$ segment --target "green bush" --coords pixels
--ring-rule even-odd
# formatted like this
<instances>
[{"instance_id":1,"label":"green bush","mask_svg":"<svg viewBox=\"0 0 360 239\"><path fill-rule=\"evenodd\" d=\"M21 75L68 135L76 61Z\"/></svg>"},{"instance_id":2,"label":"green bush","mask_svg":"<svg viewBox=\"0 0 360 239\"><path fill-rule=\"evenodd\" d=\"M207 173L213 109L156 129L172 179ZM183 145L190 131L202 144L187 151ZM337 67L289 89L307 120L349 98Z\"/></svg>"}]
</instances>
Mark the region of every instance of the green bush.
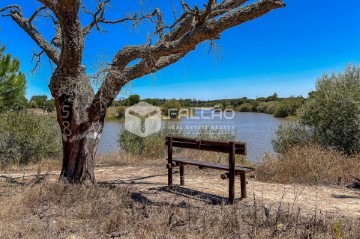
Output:
<instances>
[{"instance_id":1,"label":"green bush","mask_svg":"<svg viewBox=\"0 0 360 239\"><path fill-rule=\"evenodd\" d=\"M274 117L282 118L286 117L290 114L290 110L288 106L282 103L280 103L276 109L274 113Z\"/></svg>"},{"instance_id":2,"label":"green bush","mask_svg":"<svg viewBox=\"0 0 360 239\"><path fill-rule=\"evenodd\" d=\"M173 135L176 136L184 136L188 137L205 139L214 140L235 140L235 132L222 130L223 129L214 129L207 127L202 127L199 131L195 132L189 132L181 131L177 129L163 129L158 132L146 137L141 137L124 130L120 133L118 142L122 150L134 155L143 155L150 158L159 158L164 157L166 153L165 138L167 136Z\"/></svg>"},{"instance_id":3,"label":"green bush","mask_svg":"<svg viewBox=\"0 0 360 239\"><path fill-rule=\"evenodd\" d=\"M182 135L172 130L163 129L158 132L153 134L146 137L141 137L134 134L126 130L124 130L120 133L118 142L122 150L134 155L143 155L150 158L156 158L163 157L166 152L165 141L165 137L169 135Z\"/></svg>"},{"instance_id":4,"label":"green bush","mask_svg":"<svg viewBox=\"0 0 360 239\"><path fill-rule=\"evenodd\" d=\"M263 102L261 103L260 104L256 109L257 112L261 113L274 114L280 103L277 101L271 101L267 102Z\"/></svg>"},{"instance_id":5,"label":"green bush","mask_svg":"<svg viewBox=\"0 0 360 239\"><path fill-rule=\"evenodd\" d=\"M122 130L119 136L118 142L122 150L134 155L140 155L142 152L143 154L144 144L144 138L136 135L126 130Z\"/></svg>"},{"instance_id":6,"label":"green bush","mask_svg":"<svg viewBox=\"0 0 360 239\"><path fill-rule=\"evenodd\" d=\"M288 111L290 115L295 115L297 114L297 110L304 105L305 99L303 97L299 96L300 97L290 97L282 99L281 100L281 104L286 106Z\"/></svg>"},{"instance_id":7,"label":"green bush","mask_svg":"<svg viewBox=\"0 0 360 239\"><path fill-rule=\"evenodd\" d=\"M117 107L116 117L119 119L124 119L125 117L125 113L126 107L120 106L121 107Z\"/></svg>"},{"instance_id":8,"label":"green bush","mask_svg":"<svg viewBox=\"0 0 360 239\"><path fill-rule=\"evenodd\" d=\"M177 110L177 111L181 109L182 107L181 103L177 100L173 99L173 100L166 101L162 106L161 108L162 108L163 113L165 116L169 116L169 111L170 110ZM172 113L174 112L170 112L171 113ZM177 114L176 117L178 116Z\"/></svg>"},{"instance_id":9,"label":"green bush","mask_svg":"<svg viewBox=\"0 0 360 239\"><path fill-rule=\"evenodd\" d=\"M55 158L61 158L61 139L60 130L54 117L43 115L39 116L25 111L20 111L18 112L8 112L0 114L0 164L4 165L12 163L27 164L31 162L36 162L46 157Z\"/></svg>"},{"instance_id":10,"label":"green bush","mask_svg":"<svg viewBox=\"0 0 360 239\"><path fill-rule=\"evenodd\" d=\"M191 133L189 136L190 137L195 137L200 139L217 140L222 141L226 141L235 140L235 134L237 133L231 130L216 129L216 128L209 127L203 126L205 127L201 127L199 131L195 133Z\"/></svg>"},{"instance_id":11,"label":"green bush","mask_svg":"<svg viewBox=\"0 0 360 239\"><path fill-rule=\"evenodd\" d=\"M306 126L296 123L287 123L280 125L276 132L275 131L275 136L272 140L272 144L275 151L276 152L280 153L284 153L286 152L293 147L299 145L304 145L311 142L315 142L316 138L313 130L310 128Z\"/></svg>"},{"instance_id":12,"label":"green bush","mask_svg":"<svg viewBox=\"0 0 360 239\"><path fill-rule=\"evenodd\" d=\"M249 103L245 103L241 105L240 105L237 110L237 111L242 112L255 112L256 110L256 106L253 105Z\"/></svg>"},{"instance_id":13,"label":"green bush","mask_svg":"<svg viewBox=\"0 0 360 239\"><path fill-rule=\"evenodd\" d=\"M310 98L303 107L298 110L298 115L301 123L309 126L313 128L321 144L328 147L331 147L349 154L360 152L360 67L348 65L344 73L335 74L334 72L330 77L326 74L316 82L316 91L310 94Z\"/></svg>"}]
</instances>

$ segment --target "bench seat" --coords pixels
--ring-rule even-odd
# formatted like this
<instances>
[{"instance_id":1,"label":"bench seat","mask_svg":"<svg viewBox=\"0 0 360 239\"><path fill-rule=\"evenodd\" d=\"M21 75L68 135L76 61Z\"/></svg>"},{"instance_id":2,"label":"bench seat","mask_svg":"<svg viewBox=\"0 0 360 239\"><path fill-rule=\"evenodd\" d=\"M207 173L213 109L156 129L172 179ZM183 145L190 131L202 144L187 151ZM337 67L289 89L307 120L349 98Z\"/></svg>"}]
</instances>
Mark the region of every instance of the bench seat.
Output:
<instances>
[{"instance_id":1,"label":"bench seat","mask_svg":"<svg viewBox=\"0 0 360 239\"><path fill-rule=\"evenodd\" d=\"M185 166L189 165L198 167L201 169L206 168L220 170L224 171L220 176L222 180L228 179L229 183L229 203L233 205L235 197L235 177L239 176L240 180L241 198L247 198L246 185L246 174L254 171L254 168L235 165L235 155L242 155L246 156L246 143L242 142L226 141L220 141L206 140L194 138L176 137L168 136L165 143L167 146L167 162L166 166L168 170L168 186L173 186L173 168L179 167L180 181L180 185L184 187L185 181ZM229 158L228 164L206 162L185 157L173 157L173 147L178 148L224 153L228 154Z\"/></svg>"},{"instance_id":2,"label":"bench seat","mask_svg":"<svg viewBox=\"0 0 360 239\"><path fill-rule=\"evenodd\" d=\"M219 163L213 163L196 160L191 159L187 158L179 157L173 157L172 161L180 164L181 165L191 165L198 166L202 168L209 168L221 170L229 171L229 165L217 164ZM253 169L255 168L247 167L241 167L237 166L236 168L235 166L235 172L238 173L249 173L255 170Z\"/></svg>"}]
</instances>

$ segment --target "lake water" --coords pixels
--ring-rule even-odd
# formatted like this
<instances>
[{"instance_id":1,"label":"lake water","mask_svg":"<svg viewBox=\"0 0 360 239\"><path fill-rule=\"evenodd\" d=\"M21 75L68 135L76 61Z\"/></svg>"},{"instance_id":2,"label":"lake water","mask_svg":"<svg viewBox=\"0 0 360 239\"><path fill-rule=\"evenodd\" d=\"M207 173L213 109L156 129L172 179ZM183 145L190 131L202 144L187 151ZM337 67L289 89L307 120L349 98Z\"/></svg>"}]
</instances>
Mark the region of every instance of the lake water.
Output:
<instances>
[{"instance_id":1,"label":"lake water","mask_svg":"<svg viewBox=\"0 0 360 239\"><path fill-rule=\"evenodd\" d=\"M260 161L265 153L274 153L271 143L271 140L274 135L275 131L280 124L285 122L288 120L276 118L271 115L258 113L247 113L237 112L233 115L230 113L223 114L222 117L216 114L211 117L211 111L201 111L197 110L194 117L189 117L176 120L162 120L162 127L175 128L187 131L188 132L195 132L201 127L205 126L215 131L219 129L223 131L231 131L235 132L236 140L246 142L247 146L248 159L254 162ZM100 154L119 151L120 148L117 142L119 134L123 128L124 124L123 122L106 122L103 131L98 148L98 153Z\"/></svg>"}]
</instances>

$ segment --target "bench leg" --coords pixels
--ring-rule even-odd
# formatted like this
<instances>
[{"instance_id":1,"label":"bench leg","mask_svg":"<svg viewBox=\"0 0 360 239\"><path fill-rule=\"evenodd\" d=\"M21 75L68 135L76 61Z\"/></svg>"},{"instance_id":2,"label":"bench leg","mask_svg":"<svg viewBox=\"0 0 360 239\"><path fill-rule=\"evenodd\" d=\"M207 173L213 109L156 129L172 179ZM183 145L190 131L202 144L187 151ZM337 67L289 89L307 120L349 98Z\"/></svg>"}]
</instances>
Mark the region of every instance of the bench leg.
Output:
<instances>
[{"instance_id":1,"label":"bench leg","mask_svg":"<svg viewBox=\"0 0 360 239\"><path fill-rule=\"evenodd\" d=\"M232 178L230 174L229 181L229 203L232 204L234 203L235 193L235 174Z\"/></svg>"},{"instance_id":2,"label":"bench leg","mask_svg":"<svg viewBox=\"0 0 360 239\"><path fill-rule=\"evenodd\" d=\"M168 149L168 165L172 165L172 139L173 141L172 137L167 137ZM172 167L168 167L168 186L172 186L173 182L172 175L173 177L173 171Z\"/></svg>"},{"instance_id":3,"label":"bench leg","mask_svg":"<svg viewBox=\"0 0 360 239\"><path fill-rule=\"evenodd\" d=\"M230 142L229 145L230 146L229 149L229 203L232 204L234 203L235 193L235 142Z\"/></svg>"},{"instance_id":4,"label":"bench leg","mask_svg":"<svg viewBox=\"0 0 360 239\"><path fill-rule=\"evenodd\" d=\"M173 182L172 178L173 172L172 168L168 168L168 186L172 186Z\"/></svg>"},{"instance_id":5,"label":"bench leg","mask_svg":"<svg viewBox=\"0 0 360 239\"><path fill-rule=\"evenodd\" d=\"M179 169L180 167L180 185L183 186L184 186L185 179L184 176L184 165L180 165Z\"/></svg>"},{"instance_id":6,"label":"bench leg","mask_svg":"<svg viewBox=\"0 0 360 239\"><path fill-rule=\"evenodd\" d=\"M241 173L240 175L240 179L241 193L241 198L247 198L246 183L246 175L245 173Z\"/></svg>"}]
</instances>

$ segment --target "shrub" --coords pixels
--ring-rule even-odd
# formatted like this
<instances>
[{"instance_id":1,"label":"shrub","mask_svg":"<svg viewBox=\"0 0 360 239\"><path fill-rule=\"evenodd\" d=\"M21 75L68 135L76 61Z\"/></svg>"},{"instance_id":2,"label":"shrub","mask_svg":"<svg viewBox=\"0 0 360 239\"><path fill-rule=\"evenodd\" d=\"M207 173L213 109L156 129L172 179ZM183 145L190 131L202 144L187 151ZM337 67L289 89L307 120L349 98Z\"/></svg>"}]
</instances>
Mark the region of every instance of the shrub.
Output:
<instances>
[{"instance_id":1,"label":"shrub","mask_svg":"<svg viewBox=\"0 0 360 239\"><path fill-rule=\"evenodd\" d=\"M122 130L120 134L119 135L118 144L120 145L121 149L131 154L135 155L139 155L143 152L144 144L144 138L141 137L131 133L130 132L126 130Z\"/></svg>"},{"instance_id":2,"label":"shrub","mask_svg":"<svg viewBox=\"0 0 360 239\"><path fill-rule=\"evenodd\" d=\"M238 107L238 111L241 112L252 112L256 111L256 107L253 105L249 103L246 103L242 104L242 105Z\"/></svg>"},{"instance_id":3,"label":"shrub","mask_svg":"<svg viewBox=\"0 0 360 239\"><path fill-rule=\"evenodd\" d=\"M276 109L274 113L274 117L282 118L286 117L290 114L290 110L288 106L282 103L280 103Z\"/></svg>"},{"instance_id":4,"label":"shrub","mask_svg":"<svg viewBox=\"0 0 360 239\"><path fill-rule=\"evenodd\" d=\"M207 127L201 127L198 131L194 132L187 131L183 131L176 129L171 129L165 128L158 132L153 134L146 137L141 137L124 130L120 133L118 142L122 150L134 155L143 155L150 158L160 158L165 156L166 152L165 137L170 135L179 136L184 136L196 138L215 140L235 140L235 132L222 130L223 129L214 129Z\"/></svg>"},{"instance_id":5,"label":"shrub","mask_svg":"<svg viewBox=\"0 0 360 239\"><path fill-rule=\"evenodd\" d=\"M279 102L277 101L270 101L268 102L263 102L257 107L256 111L260 113L274 114L279 104Z\"/></svg>"},{"instance_id":6,"label":"shrub","mask_svg":"<svg viewBox=\"0 0 360 239\"><path fill-rule=\"evenodd\" d=\"M11 163L15 163L26 164L38 161L45 157L57 158L61 156L61 140L60 131L54 117L43 115L40 116L24 111L18 112L9 112L0 114L0 164L4 165Z\"/></svg>"},{"instance_id":7,"label":"shrub","mask_svg":"<svg viewBox=\"0 0 360 239\"><path fill-rule=\"evenodd\" d=\"M118 142L122 150L131 154L136 155L143 155L150 158L156 158L163 157L166 152L165 141L165 137L169 135L182 135L176 130L162 129L162 130L146 137L141 137L134 134L126 130L121 131Z\"/></svg>"},{"instance_id":8,"label":"shrub","mask_svg":"<svg viewBox=\"0 0 360 239\"><path fill-rule=\"evenodd\" d=\"M297 110L304 104L305 100L303 97L299 96L300 97L292 97L281 99L281 104L286 105L288 111L290 115L295 115L297 114Z\"/></svg>"},{"instance_id":9,"label":"shrub","mask_svg":"<svg viewBox=\"0 0 360 239\"><path fill-rule=\"evenodd\" d=\"M124 119L125 117L125 113L126 107L123 107L121 106L117 108L116 118L117 117L119 119Z\"/></svg>"},{"instance_id":10,"label":"shrub","mask_svg":"<svg viewBox=\"0 0 360 239\"><path fill-rule=\"evenodd\" d=\"M316 141L315 138L313 130L310 128L306 126L296 123L284 123L286 124L281 124L275 133L275 137L272 140L272 145L275 151L276 152L280 153L284 153L293 147L297 145L303 145L312 142Z\"/></svg>"},{"instance_id":11,"label":"shrub","mask_svg":"<svg viewBox=\"0 0 360 239\"><path fill-rule=\"evenodd\" d=\"M298 114L301 123L313 127L322 145L329 146L345 152L349 154L360 152L360 67L348 65L344 73L335 74L334 72L330 77L326 74L316 82L316 91L310 94L310 98L303 107L299 109Z\"/></svg>"},{"instance_id":12,"label":"shrub","mask_svg":"<svg viewBox=\"0 0 360 239\"><path fill-rule=\"evenodd\" d=\"M181 109L181 103L177 100L173 99L173 100L166 101L162 106L162 110L165 116L169 116L168 113L169 115L169 110L177 110L177 111ZM172 113L171 111L170 113Z\"/></svg>"},{"instance_id":13,"label":"shrub","mask_svg":"<svg viewBox=\"0 0 360 239\"><path fill-rule=\"evenodd\" d=\"M358 176L360 164L360 155L348 156L333 150L326 149L322 146L314 144L306 144L293 147L284 153L281 158L269 156L270 155L265 156L263 160L256 168L256 172L258 180L280 183L284 183L288 184L292 183L312 185L323 184L330 184L335 185L341 183L346 184L354 180L350 175L350 174Z\"/></svg>"}]
</instances>

